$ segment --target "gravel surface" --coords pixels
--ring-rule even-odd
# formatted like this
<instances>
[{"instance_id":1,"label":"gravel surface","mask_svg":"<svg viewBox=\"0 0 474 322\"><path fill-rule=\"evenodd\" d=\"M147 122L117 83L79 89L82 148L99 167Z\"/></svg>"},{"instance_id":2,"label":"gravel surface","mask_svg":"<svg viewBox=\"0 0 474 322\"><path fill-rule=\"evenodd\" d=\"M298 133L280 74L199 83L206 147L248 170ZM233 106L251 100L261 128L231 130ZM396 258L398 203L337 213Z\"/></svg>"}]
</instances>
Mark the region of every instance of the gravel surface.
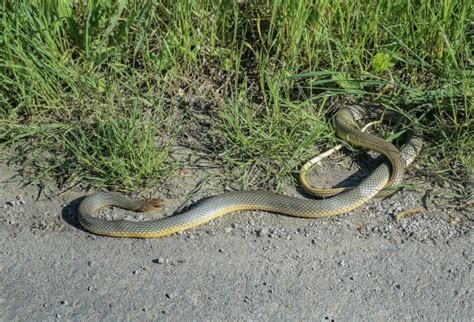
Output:
<instances>
[{"instance_id":1,"label":"gravel surface","mask_svg":"<svg viewBox=\"0 0 474 322\"><path fill-rule=\"evenodd\" d=\"M0 163L0 320L142 320L146 319L183 320L262 319L269 320L319 320L328 321L377 319L455 320L467 321L473 318L473 255L472 210L444 197L433 187L423 187L420 192L401 191L386 199L371 201L361 208L346 215L320 220L299 219L260 212L248 212L229 215L192 230L161 239L117 239L92 235L81 229L75 218L78 205L86 193L79 189L61 192L53 184L43 189L32 186L22 186L16 171ZM171 184L165 194L169 200L164 212L170 212L186 200L183 196L195 187L178 179L176 187ZM396 220L397 213L417 208L416 212ZM102 215L111 217L120 212L109 212ZM287 193L297 195L291 188Z\"/></svg>"}]
</instances>

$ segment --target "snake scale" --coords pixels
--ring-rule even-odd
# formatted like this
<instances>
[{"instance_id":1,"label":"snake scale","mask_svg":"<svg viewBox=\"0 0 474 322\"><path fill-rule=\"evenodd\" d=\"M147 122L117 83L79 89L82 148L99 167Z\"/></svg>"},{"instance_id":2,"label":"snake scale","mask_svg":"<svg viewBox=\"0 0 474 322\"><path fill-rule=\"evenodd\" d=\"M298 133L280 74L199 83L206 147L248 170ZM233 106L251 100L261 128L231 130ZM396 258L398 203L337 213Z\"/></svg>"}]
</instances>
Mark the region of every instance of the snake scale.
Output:
<instances>
[{"instance_id":1,"label":"snake scale","mask_svg":"<svg viewBox=\"0 0 474 322\"><path fill-rule=\"evenodd\" d=\"M288 196L279 193L261 190L253 191L239 191L222 193L199 201L186 211L163 218L147 221L105 220L95 216L99 209L109 206L114 206L133 211L150 211L162 205L162 198L152 199L135 200L115 192L100 192L87 196L80 204L78 212L78 220L85 229L96 234L117 237L125 237L146 238L167 236L205 223L217 217L236 211L257 210L267 211L296 217L317 218L332 216L346 213L360 206L375 196L383 193L383 189L401 182L405 167L413 161L421 149L421 139L415 136L411 136L400 151L392 144L372 134L361 131L359 125L364 121L383 117L390 120L396 118L392 115L384 115L383 109L354 106L340 109L335 116L335 123L336 135L350 144L380 153L387 158L373 172L352 189L344 191L332 197L324 199L306 199Z\"/></svg>"}]
</instances>

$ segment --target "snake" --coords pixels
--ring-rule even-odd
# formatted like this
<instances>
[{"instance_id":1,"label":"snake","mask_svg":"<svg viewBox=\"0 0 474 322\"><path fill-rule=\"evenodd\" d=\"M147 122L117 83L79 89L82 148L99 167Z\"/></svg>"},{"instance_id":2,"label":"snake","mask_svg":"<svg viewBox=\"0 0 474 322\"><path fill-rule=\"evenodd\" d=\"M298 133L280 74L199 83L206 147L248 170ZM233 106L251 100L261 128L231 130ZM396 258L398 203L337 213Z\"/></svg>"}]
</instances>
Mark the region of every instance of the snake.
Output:
<instances>
[{"instance_id":1,"label":"snake","mask_svg":"<svg viewBox=\"0 0 474 322\"><path fill-rule=\"evenodd\" d=\"M97 216L98 211L105 207L117 207L138 212L150 211L161 207L164 201L162 198L141 199L132 199L120 193L107 191L95 193L85 197L81 202L78 209L78 220L84 229L95 234L114 237L149 238L168 236L206 223L216 218L233 212L250 211L264 211L297 217L312 218L321 218L343 214L354 210L382 192L386 188L398 184L402 181L405 168L413 161L421 150L422 140L419 136L411 135L400 150L391 143L378 136L361 130L361 123L371 119L382 118L393 121L394 116L386 117L382 108L373 108L362 106L351 106L343 108L336 112L334 119L335 131L337 136L351 145L376 152L384 156L383 161L365 178L358 185L328 198L320 199L294 197L271 191L261 190L250 190L226 192L202 199L183 211L163 218L141 221L133 221L121 219L115 220L107 220Z\"/></svg>"}]
</instances>

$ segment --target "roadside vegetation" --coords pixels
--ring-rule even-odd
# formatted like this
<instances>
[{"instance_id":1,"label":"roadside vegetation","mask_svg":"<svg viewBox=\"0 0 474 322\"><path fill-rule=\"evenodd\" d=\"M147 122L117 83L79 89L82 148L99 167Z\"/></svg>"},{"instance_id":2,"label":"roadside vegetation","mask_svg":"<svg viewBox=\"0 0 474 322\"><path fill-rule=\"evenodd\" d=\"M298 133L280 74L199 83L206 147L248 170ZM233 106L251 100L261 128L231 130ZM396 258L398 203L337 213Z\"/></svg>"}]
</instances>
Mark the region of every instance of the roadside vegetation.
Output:
<instances>
[{"instance_id":1,"label":"roadside vegetation","mask_svg":"<svg viewBox=\"0 0 474 322\"><path fill-rule=\"evenodd\" d=\"M473 44L474 17L472 1L466 0L420 1L393 0L381 1L316 1L302 0L254 1L200 0L194 1L134 0L59 1L3 1L0 5L0 145L3 159L19 163L35 183L51 177L66 185L81 183L130 190L152 186L174 175L184 161L171 157L175 146L184 145L205 156L246 188L277 188L306 160L322 149L336 143L331 125L331 115L344 104L375 103L403 112L414 129L424 135L426 146L418 164L433 178L451 178L465 182L474 169Z\"/></svg>"}]
</instances>

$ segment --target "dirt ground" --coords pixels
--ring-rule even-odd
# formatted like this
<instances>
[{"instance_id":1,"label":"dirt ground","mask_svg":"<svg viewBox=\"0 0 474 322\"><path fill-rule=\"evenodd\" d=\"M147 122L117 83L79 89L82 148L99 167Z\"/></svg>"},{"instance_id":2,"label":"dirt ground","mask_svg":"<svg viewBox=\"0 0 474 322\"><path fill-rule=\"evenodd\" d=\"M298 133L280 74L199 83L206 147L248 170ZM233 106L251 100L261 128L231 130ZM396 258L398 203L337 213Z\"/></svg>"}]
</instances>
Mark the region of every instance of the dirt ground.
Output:
<instances>
[{"instance_id":1,"label":"dirt ground","mask_svg":"<svg viewBox=\"0 0 474 322\"><path fill-rule=\"evenodd\" d=\"M229 215L192 230L161 239L119 239L97 236L82 230L75 218L78 205L87 192L78 188L61 192L53 184L43 189L30 185L22 186L20 177L13 167L0 163L0 320L122 320L126 319L201 320L241 319L246 320L319 320L328 321L373 319L378 320L471 320L473 316L473 210L461 206L432 187L415 184L419 191L400 191L382 200L374 199L361 208L346 215L320 220L299 219L260 212L248 212ZM194 179L184 178L162 188L162 192L169 201L164 212L171 213L195 187ZM396 221L395 217L402 211L417 208L421 211ZM294 188L287 190L288 194L299 195ZM193 196L192 201L203 196Z\"/></svg>"}]
</instances>

